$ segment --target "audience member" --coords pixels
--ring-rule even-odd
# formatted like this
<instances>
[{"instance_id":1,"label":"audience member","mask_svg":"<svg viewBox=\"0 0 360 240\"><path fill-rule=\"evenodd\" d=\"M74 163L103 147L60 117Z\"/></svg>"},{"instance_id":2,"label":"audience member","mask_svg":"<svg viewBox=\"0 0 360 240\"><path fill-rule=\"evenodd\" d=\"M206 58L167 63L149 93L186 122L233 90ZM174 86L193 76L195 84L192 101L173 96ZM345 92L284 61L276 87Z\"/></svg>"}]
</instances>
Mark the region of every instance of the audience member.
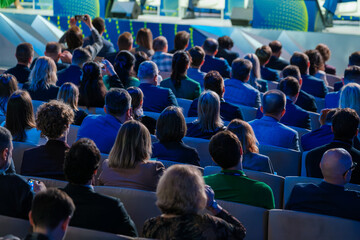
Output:
<instances>
[{"instance_id":1,"label":"audience member","mask_svg":"<svg viewBox=\"0 0 360 240\"><path fill-rule=\"evenodd\" d=\"M359 192L345 189L344 185L349 182L356 165L351 156L344 148L332 148L324 153L320 163L320 167L324 180L319 184L307 183L309 184L297 184L293 189L285 209L322 214L351 219L359 221L360 217L357 213L360 212L360 196Z\"/></svg>"},{"instance_id":2,"label":"audience member","mask_svg":"<svg viewBox=\"0 0 360 240\"><path fill-rule=\"evenodd\" d=\"M298 98L295 104L305 110L313 112L317 112L317 107L315 98L301 89L303 81L302 80L299 68L297 66L293 65L288 65L290 66L285 67L281 73L283 78L285 78L289 76L295 77L298 81L300 86L300 91L298 97Z\"/></svg>"},{"instance_id":3,"label":"audience member","mask_svg":"<svg viewBox=\"0 0 360 240\"><path fill-rule=\"evenodd\" d=\"M335 148L343 148L350 153L354 162L360 163L360 151L356 149L352 146L354 137L356 137L358 133L358 127L360 122L359 117L355 111L348 108L337 110L333 117L332 122L332 130L334 134L334 140L330 143L314 149L309 152L306 156L305 162L306 164L307 176L310 177L323 178L321 171L319 166L320 160L323 155L327 150ZM355 169L352 173L350 182L356 184L360 184L360 169Z\"/></svg>"},{"instance_id":4,"label":"audience member","mask_svg":"<svg viewBox=\"0 0 360 240\"><path fill-rule=\"evenodd\" d=\"M142 28L138 30L136 37L136 44L139 46L134 49L134 51L135 53L141 51L145 52L150 59L154 54L154 51L152 47L153 45L153 36L150 28Z\"/></svg>"},{"instance_id":5,"label":"audience member","mask_svg":"<svg viewBox=\"0 0 360 240\"><path fill-rule=\"evenodd\" d=\"M29 68L32 61L33 60L34 52L33 46L29 43L20 43L16 48L16 51L15 56L17 60L17 64L15 67L8 69L5 73L11 74L15 76L18 82L22 84L26 83L29 79L29 76L31 71Z\"/></svg>"},{"instance_id":6,"label":"audience member","mask_svg":"<svg viewBox=\"0 0 360 240\"><path fill-rule=\"evenodd\" d=\"M168 51L168 43L166 38L162 36L158 36L160 37L155 38L153 42L153 48L155 52L151 59L157 65L160 72L167 73L171 73L172 69L172 54L167 53Z\"/></svg>"},{"instance_id":7,"label":"audience member","mask_svg":"<svg viewBox=\"0 0 360 240\"><path fill-rule=\"evenodd\" d=\"M47 103L42 104L39 108L36 115L36 127L40 130L42 135L48 138L47 144L24 151L24 153L20 171L22 175L43 177L59 179L64 179L63 165L64 161L65 151L70 148L66 142L70 124L73 122L74 114L71 108L67 104L54 100Z\"/></svg>"},{"instance_id":8,"label":"audience member","mask_svg":"<svg viewBox=\"0 0 360 240\"><path fill-rule=\"evenodd\" d=\"M132 75L135 75L134 72L133 68L135 64L135 57L128 51L124 50L119 52L115 59L114 65L114 69L115 69L117 75L121 81L124 88L127 88L133 86L138 87L140 84L139 80L135 77Z\"/></svg>"},{"instance_id":9,"label":"audience member","mask_svg":"<svg viewBox=\"0 0 360 240\"><path fill-rule=\"evenodd\" d=\"M327 87L329 85L327 81L325 70L325 65L321 55L317 50L308 50L304 53L308 56L310 64L309 70L309 74L324 81Z\"/></svg>"},{"instance_id":10,"label":"audience member","mask_svg":"<svg viewBox=\"0 0 360 240\"><path fill-rule=\"evenodd\" d=\"M224 97L225 101L235 104L239 105L243 105L258 108L260 105L260 92L249 84L248 82L250 78L250 74L252 67L252 63L248 60L241 59L237 58L239 59L234 60L232 66L232 78L225 81L225 92Z\"/></svg>"},{"instance_id":11,"label":"audience member","mask_svg":"<svg viewBox=\"0 0 360 240\"><path fill-rule=\"evenodd\" d=\"M244 59L249 60L252 64L252 68L250 73L250 77L248 83L256 89L260 91L261 92L266 92L268 89L268 84L266 80L261 79L260 68L260 63L258 57L254 54L248 54L244 56Z\"/></svg>"},{"instance_id":12,"label":"audience member","mask_svg":"<svg viewBox=\"0 0 360 240\"><path fill-rule=\"evenodd\" d=\"M257 56L259 60L260 64L260 70L262 79L270 81L278 81L281 79L277 70L274 70L266 66L266 65L269 61L272 55L272 51L270 47L266 45L263 45L263 46L256 49L255 53Z\"/></svg>"},{"instance_id":13,"label":"audience member","mask_svg":"<svg viewBox=\"0 0 360 240\"><path fill-rule=\"evenodd\" d=\"M68 82L69 83L64 83L61 87L58 93L57 100L62 101L65 103L70 106L74 113L74 119L73 124L76 125L80 126L82 123L84 119L88 114L84 111L83 110L78 108L79 92L78 87L72 83Z\"/></svg>"},{"instance_id":14,"label":"audience member","mask_svg":"<svg viewBox=\"0 0 360 240\"><path fill-rule=\"evenodd\" d=\"M70 221L70 225L72 226L91 229L99 231L108 232L116 234L121 234L136 237L137 233L135 226L133 222L119 199L99 194L95 192L92 186L92 180L99 166L100 160L100 152L93 141L89 139L81 139L73 144L71 148L66 152L64 166L64 170L66 178L69 182L63 190L65 192L71 197L75 205L76 209L73 216Z\"/></svg>"},{"instance_id":15,"label":"audience member","mask_svg":"<svg viewBox=\"0 0 360 240\"><path fill-rule=\"evenodd\" d=\"M348 68L349 67L356 66L360 66L360 51L358 51L353 53L349 56ZM340 81L335 83L334 84L334 92L336 92L340 90L346 83L342 81Z\"/></svg>"},{"instance_id":16,"label":"audience member","mask_svg":"<svg viewBox=\"0 0 360 240\"><path fill-rule=\"evenodd\" d=\"M218 132L225 130L225 128L220 116L220 97L214 91L208 90L203 92L200 96L198 103L198 118L193 122L187 124L187 132L186 136L191 137L209 139Z\"/></svg>"},{"instance_id":17,"label":"audience member","mask_svg":"<svg viewBox=\"0 0 360 240\"><path fill-rule=\"evenodd\" d=\"M286 61L280 58L280 57L282 53L282 45L280 41L279 41L276 40L269 43L269 47L271 48L272 52L271 56L268 63L267 62L266 67L277 70L282 71L285 67L289 65L289 62Z\"/></svg>"},{"instance_id":18,"label":"audience member","mask_svg":"<svg viewBox=\"0 0 360 240\"><path fill-rule=\"evenodd\" d=\"M141 123L135 120L131 120L122 125L117 135L114 145L111 150L108 159L103 162L102 167L102 171L99 177L99 181L100 185L112 186L116 186L136 189L150 191L155 191L158 181L165 170L164 165L160 162L150 160L152 152L151 145L151 139L150 134L146 127Z\"/></svg>"},{"instance_id":19,"label":"audience member","mask_svg":"<svg viewBox=\"0 0 360 240\"><path fill-rule=\"evenodd\" d=\"M239 54L236 52L230 50L233 48L234 44L233 40L228 36L223 36L218 38L218 42L219 46L218 51L216 55L217 58L222 58L228 61L229 66L231 66L233 61L234 60L239 57Z\"/></svg>"},{"instance_id":20,"label":"audience member","mask_svg":"<svg viewBox=\"0 0 360 240\"><path fill-rule=\"evenodd\" d=\"M302 80L302 85L301 89L306 92L316 97L320 98L324 98L328 91L324 81L320 79L313 76L309 75L309 71L310 63L308 56L306 54L299 52L295 52L292 56L290 60L291 65L294 65L298 67L300 71Z\"/></svg>"},{"instance_id":21,"label":"audience member","mask_svg":"<svg viewBox=\"0 0 360 240\"><path fill-rule=\"evenodd\" d=\"M172 54L173 54L177 51L185 51L189 45L190 35L188 32L184 31L180 31L175 35L174 42L174 49L168 52Z\"/></svg>"},{"instance_id":22,"label":"audience member","mask_svg":"<svg viewBox=\"0 0 360 240\"><path fill-rule=\"evenodd\" d=\"M215 194L215 198L227 201L231 201L269 209L275 208L274 197L271 188L267 185L265 183L248 178L243 171L242 160L243 150L240 142L236 135L229 131L221 132L212 137L209 146L209 151L213 161L222 168L220 173L215 174L204 177L205 183L214 189Z\"/></svg>"},{"instance_id":23,"label":"audience member","mask_svg":"<svg viewBox=\"0 0 360 240\"><path fill-rule=\"evenodd\" d=\"M183 143L182 139L185 137L187 130L185 119L180 108L172 106L165 109L161 114L157 122L156 132L156 136L159 142L153 143L152 157L157 159L178 162L200 166L200 161L197 150Z\"/></svg>"},{"instance_id":24,"label":"audience member","mask_svg":"<svg viewBox=\"0 0 360 240\"><path fill-rule=\"evenodd\" d=\"M65 193L57 189L53 188L41 192L35 196L34 201L33 199L31 210L29 214L29 220L32 227L32 233L28 234L25 238L25 240L61 240L63 239L70 221L75 209L75 206L71 198Z\"/></svg>"},{"instance_id":25,"label":"audience member","mask_svg":"<svg viewBox=\"0 0 360 240\"><path fill-rule=\"evenodd\" d=\"M227 126L227 130L235 134L238 138L241 144L243 152L242 167L246 169L265 172L272 173L274 172L272 164L268 156L263 155L259 154L258 143L253 130L251 126L247 122L237 119L231 121L229 125Z\"/></svg>"},{"instance_id":26,"label":"audience member","mask_svg":"<svg viewBox=\"0 0 360 240\"><path fill-rule=\"evenodd\" d=\"M117 47L118 45L119 52L118 52L108 53L106 57L107 60L112 64L114 64L115 58L120 51L124 50L127 51L131 51L133 46L133 38L131 33L127 32L124 32L120 35L119 36L117 42Z\"/></svg>"},{"instance_id":27,"label":"audience member","mask_svg":"<svg viewBox=\"0 0 360 240\"><path fill-rule=\"evenodd\" d=\"M215 201L213 190L204 184L200 171L193 167L186 165L172 165L160 179L157 190L157 205L163 214L147 220L143 227L142 236L147 238L166 239L206 239L210 237L216 239L244 239L246 233L246 229L239 220L232 216ZM214 216L207 214L200 214L206 207Z\"/></svg>"},{"instance_id":28,"label":"audience member","mask_svg":"<svg viewBox=\"0 0 360 240\"><path fill-rule=\"evenodd\" d=\"M207 73L204 79L205 90L209 90L213 91L219 95L220 99L220 112L221 118L225 121L230 121L234 119L243 119L243 116L240 108L239 107L227 102L223 99L223 96L225 92L224 81L220 74L216 71L209 71L211 72ZM195 99L192 103L189 109L188 113L188 117L196 117L198 116L197 109L198 103L198 99Z\"/></svg>"},{"instance_id":29,"label":"audience member","mask_svg":"<svg viewBox=\"0 0 360 240\"><path fill-rule=\"evenodd\" d=\"M356 83L349 83L342 88L340 97L339 106L341 108L350 108L356 111L357 114L360 115L360 85Z\"/></svg>"},{"instance_id":30,"label":"audience member","mask_svg":"<svg viewBox=\"0 0 360 240\"><path fill-rule=\"evenodd\" d=\"M120 128L122 124L131 119L131 98L129 94L126 90L114 88L107 93L105 97L105 104L104 108L106 115L88 115L84 120L78 131L77 139L84 138L88 138L94 141L101 152L107 154L109 153L115 141L117 133Z\"/></svg>"},{"instance_id":31,"label":"audience member","mask_svg":"<svg viewBox=\"0 0 360 240\"><path fill-rule=\"evenodd\" d=\"M294 130L279 122L285 113L286 98L285 94L278 90L270 90L263 95L261 110L264 115L261 119L257 119L249 122L253 129L256 137L260 144L269 145L285 148L293 149L294 150L299 151L298 133Z\"/></svg>"},{"instance_id":32,"label":"audience member","mask_svg":"<svg viewBox=\"0 0 360 240\"><path fill-rule=\"evenodd\" d=\"M191 79L187 75L187 69L189 68L191 60L187 52L183 51L178 51L173 55L172 66L172 70L171 77L162 81L159 85L166 88L170 88L177 98L181 98L188 99L192 100L198 98L201 92L201 88L199 83Z\"/></svg>"},{"instance_id":33,"label":"audience member","mask_svg":"<svg viewBox=\"0 0 360 240\"><path fill-rule=\"evenodd\" d=\"M18 89L17 83L18 85L18 83L14 75L10 74L1 74L0 77L0 117L2 116L6 116L8 99L12 94L14 92Z\"/></svg>"},{"instance_id":34,"label":"audience member","mask_svg":"<svg viewBox=\"0 0 360 240\"><path fill-rule=\"evenodd\" d=\"M316 50L318 50L322 57L325 65L325 71L327 74L336 75L336 69L335 67L325 63L328 62L331 56L331 52L327 45L326 45L322 43L316 46Z\"/></svg>"},{"instance_id":35,"label":"audience member","mask_svg":"<svg viewBox=\"0 0 360 240\"><path fill-rule=\"evenodd\" d=\"M200 70L205 61L205 54L204 50L200 47L198 46L194 46L196 47L191 48L188 52L191 58L191 63L190 67L187 72L188 77L194 80L200 84L202 91L204 88L204 78L206 74Z\"/></svg>"},{"instance_id":36,"label":"audience member","mask_svg":"<svg viewBox=\"0 0 360 240\"><path fill-rule=\"evenodd\" d=\"M60 71L69 67L69 64L67 63L60 63L59 61L62 55L61 50L61 45L57 42L47 42L45 50L44 55L54 60L55 63L57 68L57 71ZM36 62L37 58L35 58L32 63L30 69L34 69L33 68Z\"/></svg>"},{"instance_id":37,"label":"audience member","mask_svg":"<svg viewBox=\"0 0 360 240\"><path fill-rule=\"evenodd\" d=\"M209 38L204 41L204 43L202 47L203 48L206 55L205 56L205 61L200 70L206 73L210 71L215 70L219 72L224 78L230 78L231 68L226 60L219 58L215 57L218 51L219 44L218 44L217 40L216 40L212 38Z\"/></svg>"},{"instance_id":38,"label":"audience member","mask_svg":"<svg viewBox=\"0 0 360 240\"><path fill-rule=\"evenodd\" d=\"M32 99L32 100L47 101L51 100L56 99L58 92L59 88L56 84L57 78L56 72L57 72L55 63L50 57L42 56L44 57L39 57L35 64L35 65L31 72L29 77L29 81L23 85L23 89L28 91Z\"/></svg>"},{"instance_id":39,"label":"audience member","mask_svg":"<svg viewBox=\"0 0 360 240\"><path fill-rule=\"evenodd\" d=\"M135 56L135 61L134 70L136 74L136 75L139 79L138 75L138 72L140 64L144 62L145 61L150 61L150 58L146 55L147 54L141 51L137 52L136 52L134 56ZM159 76L157 76L161 79L159 80L162 80L160 74Z\"/></svg>"}]
</instances>

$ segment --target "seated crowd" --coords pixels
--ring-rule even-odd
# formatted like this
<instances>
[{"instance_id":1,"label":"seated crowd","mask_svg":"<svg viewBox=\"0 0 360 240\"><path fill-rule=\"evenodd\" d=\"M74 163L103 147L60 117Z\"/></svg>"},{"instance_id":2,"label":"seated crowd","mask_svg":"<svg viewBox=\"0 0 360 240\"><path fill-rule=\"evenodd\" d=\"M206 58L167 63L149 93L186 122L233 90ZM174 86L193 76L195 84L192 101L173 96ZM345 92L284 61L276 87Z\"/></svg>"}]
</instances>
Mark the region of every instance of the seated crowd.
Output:
<instances>
[{"instance_id":1,"label":"seated crowd","mask_svg":"<svg viewBox=\"0 0 360 240\"><path fill-rule=\"evenodd\" d=\"M132 34L125 32L118 37L117 51L110 42L101 37L105 29L104 19L86 17L84 21L92 33L85 39L74 18L70 20L71 27L58 42L48 42L44 55L35 59L31 43L19 43L15 54L18 64L0 76L0 117L3 121L0 128L0 191L10 193L0 200L0 215L28 219L34 230L26 239L62 239L68 225L135 237L139 236L160 239L243 239L246 235L246 226L219 205L215 199L240 203L272 210L276 205L273 189L265 183L248 177L245 170L277 174L270 157L261 153L259 146L271 146L295 152L307 151L304 163L308 177L323 178L321 184L299 184L295 186L285 209L331 215L360 221L360 193L344 188L347 183L360 184L360 143L358 136L360 105L360 51L351 55L342 81L331 86L327 80L327 74L336 74L336 68L324 63L330 59L330 51L325 44L320 44L313 50L294 52L289 62L281 58L282 44L278 41L271 42L240 58L238 53L230 50L235 43L227 36L206 39L202 46L189 47L189 33L182 31L175 36L175 50L168 51L168 40L161 35L153 40L151 29L141 28L135 37L138 47L134 48ZM156 192L158 206L162 215L147 220L142 230L137 228L120 199L94 192L94 185L121 187ZM214 164L222 168L216 173L203 177L199 168L203 167L200 150L185 141L194 138L208 143L208 151ZM66 180L68 185L60 189L47 189L42 182L34 181L32 187L18 173L27 176ZM34 146L24 151L20 169L15 169L12 157L13 141L26 143ZM68 142L69 133L75 124L78 130L75 142ZM318 129L310 117L320 111ZM248 120L247 109L257 112L255 116ZM165 170L167 161L178 163ZM34 101L44 102L34 111ZM180 107L184 101L189 105L188 111ZM320 98L327 108L316 106ZM205 208L212 214L202 214ZM89 114L95 110L98 114Z\"/></svg>"}]
</instances>

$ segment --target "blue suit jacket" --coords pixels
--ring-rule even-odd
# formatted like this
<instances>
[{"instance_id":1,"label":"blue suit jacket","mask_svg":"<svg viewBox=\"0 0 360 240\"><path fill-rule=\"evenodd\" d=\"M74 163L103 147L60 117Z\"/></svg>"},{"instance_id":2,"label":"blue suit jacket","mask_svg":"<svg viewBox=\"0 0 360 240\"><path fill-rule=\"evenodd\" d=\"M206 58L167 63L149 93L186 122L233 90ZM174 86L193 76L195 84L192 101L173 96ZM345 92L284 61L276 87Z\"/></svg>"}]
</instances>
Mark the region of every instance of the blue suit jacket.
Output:
<instances>
[{"instance_id":1,"label":"blue suit jacket","mask_svg":"<svg viewBox=\"0 0 360 240\"><path fill-rule=\"evenodd\" d=\"M171 89L167 88L165 88L146 83L143 83L139 85L139 87L142 91L144 95L143 109L144 111L157 112L162 112L166 107L171 106L178 106L178 104L176 98Z\"/></svg>"},{"instance_id":2,"label":"blue suit jacket","mask_svg":"<svg viewBox=\"0 0 360 240\"><path fill-rule=\"evenodd\" d=\"M204 88L204 78L206 74L207 73L205 73L201 71L200 70L200 69L193 68L189 68L187 72L187 76L193 80L199 83L200 84L202 91Z\"/></svg>"},{"instance_id":3,"label":"blue suit jacket","mask_svg":"<svg viewBox=\"0 0 360 240\"><path fill-rule=\"evenodd\" d=\"M301 75L303 81L301 89L306 92L310 94L315 97L324 98L328 92L328 90L326 86L324 81L320 79L310 75Z\"/></svg>"},{"instance_id":4,"label":"blue suit jacket","mask_svg":"<svg viewBox=\"0 0 360 240\"><path fill-rule=\"evenodd\" d=\"M299 151L298 133L294 130L277 121L277 120L269 116L265 116L260 119L252 120L254 121L249 122L253 129L256 137L260 144L268 145L286 148L295 150Z\"/></svg>"},{"instance_id":5,"label":"blue suit jacket","mask_svg":"<svg viewBox=\"0 0 360 240\"><path fill-rule=\"evenodd\" d=\"M328 93L325 98L325 108L337 108L339 107L339 103L340 97L341 92L330 92L332 93Z\"/></svg>"},{"instance_id":6,"label":"blue suit jacket","mask_svg":"<svg viewBox=\"0 0 360 240\"><path fill-rule=\"evenodd\" d=\"M230 103L243 105L257 108L260 106L261 102L260 96L260 92L249 84L248 83L244 83L240 80L234 79L229 79L224 81L225 87L225 92L224 97L225 101L226 101Z\"/></svg>"},{"instance_id":7,"label":"blue suit jacket","mask_svg":"<svg viewBox=\"0 0 360 240\"><path fill-rule=\"evenodd\" d=\"M268 64L264 65L268 68L270 68L276 70L282 71L285 67L289 65L289 62L286 61L280 58L274 57L276 56L271 56L270 60L269 60Z\"/></svg>"},{"instance_id":8,"label":"blue suit jacket","mask_svg":"<svg viewBox=\"0 0 360 240\"><path fill-rule=\"evenodd\" d=\"M103 45L103 46L100 51L97 55L97 56L101 57L105 57L109 54L115 52L117 52L116 51L113 44L109 41L103 38L101 38ZM94 44L94 40L92 35L89 36L85 38L84 39L83 47Z\"/></svg>"},{"instance_id":9,"label":"blue suit jacket","mask_svg":"<svg viewBox=\"0 0 360 240\"><path fill-rule=\"evenodd\" d=\"M75 65L72 65L67 68L62 70L57 73L58 79L56 85L60 87L61 86L65 83L68 82L70 82L78 86L79 86L81 81L82 75L82 70L79 66Z\"/></svg>"},{"instance_id":10,"label":"blue suit jacket","mask_svg":"<svg viewBox=\"0 0 360 240\"><path fill-rule=\"evenodd\" d=\"M329 143L333 141L334 135L331 129L331 125L323 125L318 129L314 130L311 132L306 134L301 137L301 144L304 151L309 151L313 149Z\"/></svg>"},{"instance_id":11,"label":"blue suit jacket","mask_svg":"<svg viewBox=\"0 0 360 240\"><path fill-rule=\"evenodd\" d=\"M231 66L233 61L237 58L239 58L239 54L238 53L227 49L221 48L219 46L218 52L215 57L219 58L223 58L228 62L229 66Z\"/></svg>"},{"instance_id":12,"label":"blue suit jacket","mask_svg":"<svg viewBox=\"0 0 360 240\"><path fill-rule=\"evenodd\" d=\"M297 100L295 104L302 108L302 109L313 112L317 112L317 107L315 99L313 96L307 93L302 90L301 89Z\"/></svg>"},{"instance_id":13,"label":"blue suit jacket","mask_svg":"<svg viewBox=\"0 0 360 240\"><path fill-rule=\"evenodd\" d=\"M218 71L221 75L221 76L225 78L230 78L231 68L226 60L211 56L207 55L205 57L205 61L202 67L201 66L201 71L206 73L211 71L214 70Z\"/></svg>"},{"instance_id":14,"label":"blue suit jacket","mask_svg":"<svg viewBox=\"0 0 360 240\"><path fill-rule=\"evenodd\" d=\"M272 69L267 67L261 66L260 68L261 74L261 78L265 80L271 81L275 81L279 82L280 80L280 76L278 72L278 71Z\"/></svg>"}]
</instances>

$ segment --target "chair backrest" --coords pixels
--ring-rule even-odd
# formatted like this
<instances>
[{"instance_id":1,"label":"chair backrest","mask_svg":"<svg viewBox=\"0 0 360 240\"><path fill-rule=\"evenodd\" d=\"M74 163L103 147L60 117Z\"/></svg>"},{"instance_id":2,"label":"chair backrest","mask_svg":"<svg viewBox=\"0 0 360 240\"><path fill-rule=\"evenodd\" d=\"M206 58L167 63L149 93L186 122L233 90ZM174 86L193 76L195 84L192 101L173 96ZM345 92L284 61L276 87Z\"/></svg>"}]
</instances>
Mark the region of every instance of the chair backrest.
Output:
<instances>
[{"instance_id":1,"label":"chair backrest","mask_svg":"<svg viewBox=\"0 0 360 240\"><path fill-rule=\"evenodd\" d=\"M315 130L321 127L321 125L319 119L320 115L319 113L309 112L310 117L311 121L311 126L312 130Z\"/></svg>"},{"instance_id":2,"label":"chair backrest","mask_svg":"<svg viewBox=\"0 0 360 240\"><path fill-rule=\"evenodd\" d=\"M207 166L216 165L212 160L212 159L209 152L209 140L198 138L184 137L183 140L183 142L191 147L196 148L198 152L200 160L200 166L203 167Z\"/></svg>"},{"instance_id":3,"label":"chair backrest","mask_svg":"<svg viewBox=\"0 0 360 240\"><path fill-rule=\"evenodd\" d=\"M180 107L184 110L183 111L184 116L187 116L188 114L188 112L192 103L192 101L187 99L179 98L177 98L177 100L179 107Z\"/></svg>"},{"instance_id":4,"label":"chair backrest","mask_svg":"<svg viewBox=\"0 0 360 240\"><path fill-rule=\"evenodd\" d=\"M48 178L34 177L28 176L24 176L24 178L28 180L28 179L32 179L40 181L44 183L47 188L64 188L68 183L69 182L53 179Z\"/></svg>"},{"instance_id":5,"label":"chair backrest","mask_svg":"<svg viewBox=\"0 0 360 240\"><path fill-rule=\"evenodd\" d=\"M242 105L235 105L238 106L240 108L244 118L244 121L248 121L247 122L255 119L256 118L257 110L256 108Z\"/></svg>"},{"instance_id":6,"label":"chair backrest","mask_svg":"<svg viewBox=\"0 0 360 240\"><path fill-rule=\"evenodd\" d=\"M296 151L289 149L266 145L260 145L259 147L259 151L260 153L269 157L273 165L274 171L275 172L279 175L284 177L287 176L300 176L301 152Z\"/></svg>"},{"instance_id":7,"label":"chair backrest","mask_svg":"<svg viewBox=\"0 0 360 240\"><path fill-rule=\"evenodd\" d=\"M100 175L102 171L102 167L103 163L107 158L108 160L108 156L110 155L102 153L101 152L101 157L98 169L97 168L97 172L95 176L95 185L98 185L99 183L99 181L98 180Z\"/></svg>"},{"instance_id":8,"label":"chair backrest","mask_svg":"<svg viewBox=\"0 0 360 240\"><path fill-rule=\"evenodd\" d=\"M328 82L329 86L335 87L334 86L334 84L337 82L341 81L341 78L335 75L327 74L326 73L326 78Z\"/></svg>"},{"instance_id":9,"label":"chair backrest","mask_svg":"<svg viewBox=\"0 0 360 240\"><path fill-rule=\"evenodd\" d=\"M317 214L308 213L285 210L274 209L269 211L268 224L268 240L302 240L306 239L327 240L350 239L359 239L360 222L341 218Z\"/></svg>"},{"instance_id":10,"label":"chair backrest","mask_svg":"<svg viewBox=\"0 0 360 240\"><path fill-rule=\"evenodd\" d=\"M172 161L157 159L153 159L161 162L162 162L164 166L166 169L173 165L181 164L182 165L188 165L196 168L200 170L203 175L204 171L204 168L197 166L189 164L188 164Z\"/></svg>"},{"instance_id":11,"label":"chair backrest","mask_svg":"<svg viewBox=\"0 0 360 240\"><path fill-rule=\"evenodd\" d=\"M277 82L271 81L267 81L268 86L268 90L274 90L278 89L278 87L279 83Z\"/></svg>"},{"instance_id":12,"label":"chair backrest","mask_svg":"<svg viewBox=\"0 0 360 240\"><path fill-rule=\"evenodd\" d=\"M306 165L306 161L305 163L306 158L306 154L307 155L309 151L306 151L302 153L301 166L301 172L300 176L306 177L307 176Z\"/></svg>"},{"instance_id":13,"label":"chair backrest","mask_svg":"<svg viewBox=\"0 0 360 240\"><path fill-rule=\"evenodd\" d=\"M16 173L20 174L20 171L22 163L24 151L32 148L37 147L37 145L28 143L18 142L13 141L13 151L12 156L15 167Z\"/></svg>"},{"instance_id":14,"label":"chair backrest","mask_svg":"<svg viewBox=\"0 0 360 240\"><path fill-rule=\"evenodd\" d=\"M75 239L82 240L99 240L97 239L106 240L126 240L135 239L133 238L122 235L118 235L111 233L104 232L87 229L74 227L69 227L67 230L64 240L71 240Z\"/></svg>"},{"instance_id":15,"label":"chair backrest","mask_svg":"<svg viewBox=\"0 0 360 240\"><path fill-rule=\"evenodd\" d=\"M75 142L77 138L77 134L80 127L81 126L74 125L70 125L69 133L68 134L67 139L67 143L70 147L74 142L75 144Z\"/></svg>"},{"instance_id":16,"label":"chair backrest","mask_svg":"<svg viewBox=\"0 0 360 240\"><path fill-rule=\"evenodd\" d=\"M44 103L46 103L44 101L34 100L32 100L32 102L34 114L36 114L38 107Z\"/></svg>"},{"instance_id":17,"label":"chair backrest","mask_svg":"<svg viewBox=\"0 0 360 240\"><path fill-rule=\"evenodd\" d=\"M312 131L309 130L304 128L295 127L293 126L287 126L289 127L296 131L297 131L299 139L300 142L302 136Z\"/></svg>"},{"instance_id":18,"label":"chair backrest","mask_svg":"<svg viewBox=\"0 0 360 240\"><path fill-rule=\"evenodd\" d=\"M152 112L146 111L144 111L144 115L152 118L156 120L158 120L158 119L161 114L161 113Z\"/></svg>"},{"instance_id":19,"label":"chair backrest","mask_svg":"<svg viewBox=\"0 0 360 240\"><path fill-rule=\"evenodd\" d=\"M122 202L131 218L134 222L139 233L141 233L143 225L146 220L150 218L155 217L161 214L160 210L157 207L155 203L157 198L155 192L151 192L147 191L131 189L127 188L114 187L96 186L95 191L99 193L119 198Z\"/></svg>"},{"instance_id":20,"label":"chair backrest","mask_svg":"<svg viewBox=\"0 0 360 240\"><path fill-rule=\"evenodd\" d=\"M9 235L11 234L20 238L23 239L25 238L31 228L30 224L28 220L21 219L0 215L0 236L4 236Z\"/></svg>"},{"instance_id":21,"label":"chair backrest","mask_svg":"<svg viewBox=\"0 0 360 240\"><path fill-rule=\"evenodd\" d=\"M323 98L314 97L316 102L317 108L317 112L320 113L322 109L326 108L325 107L325 99Z\"/></svg>"}]
</instances>

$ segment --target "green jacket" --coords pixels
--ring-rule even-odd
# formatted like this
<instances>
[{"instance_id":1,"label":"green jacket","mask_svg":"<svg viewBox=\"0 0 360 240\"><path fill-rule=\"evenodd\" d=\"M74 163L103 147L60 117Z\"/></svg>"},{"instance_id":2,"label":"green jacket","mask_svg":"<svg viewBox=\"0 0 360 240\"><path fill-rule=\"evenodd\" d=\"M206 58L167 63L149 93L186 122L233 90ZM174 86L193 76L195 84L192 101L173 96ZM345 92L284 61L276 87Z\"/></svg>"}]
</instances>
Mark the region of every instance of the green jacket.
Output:
<instances>
[{"instance_id":1,"label":"green jacket","mask_svg":"<svg viewBox=\"0 0 360 240\"><path fill-rule=\"evenodd\" d=\"M193 100L199 97L201 92L201 88L199 83L193 80L186 76L181 79L181 83L180 87L176 88L175 87L171 78L168 78L162 81L160 84L161 87L170 88L173 92L177 98L182 98L186 99Z\"/></svg>"}]
</instances>

